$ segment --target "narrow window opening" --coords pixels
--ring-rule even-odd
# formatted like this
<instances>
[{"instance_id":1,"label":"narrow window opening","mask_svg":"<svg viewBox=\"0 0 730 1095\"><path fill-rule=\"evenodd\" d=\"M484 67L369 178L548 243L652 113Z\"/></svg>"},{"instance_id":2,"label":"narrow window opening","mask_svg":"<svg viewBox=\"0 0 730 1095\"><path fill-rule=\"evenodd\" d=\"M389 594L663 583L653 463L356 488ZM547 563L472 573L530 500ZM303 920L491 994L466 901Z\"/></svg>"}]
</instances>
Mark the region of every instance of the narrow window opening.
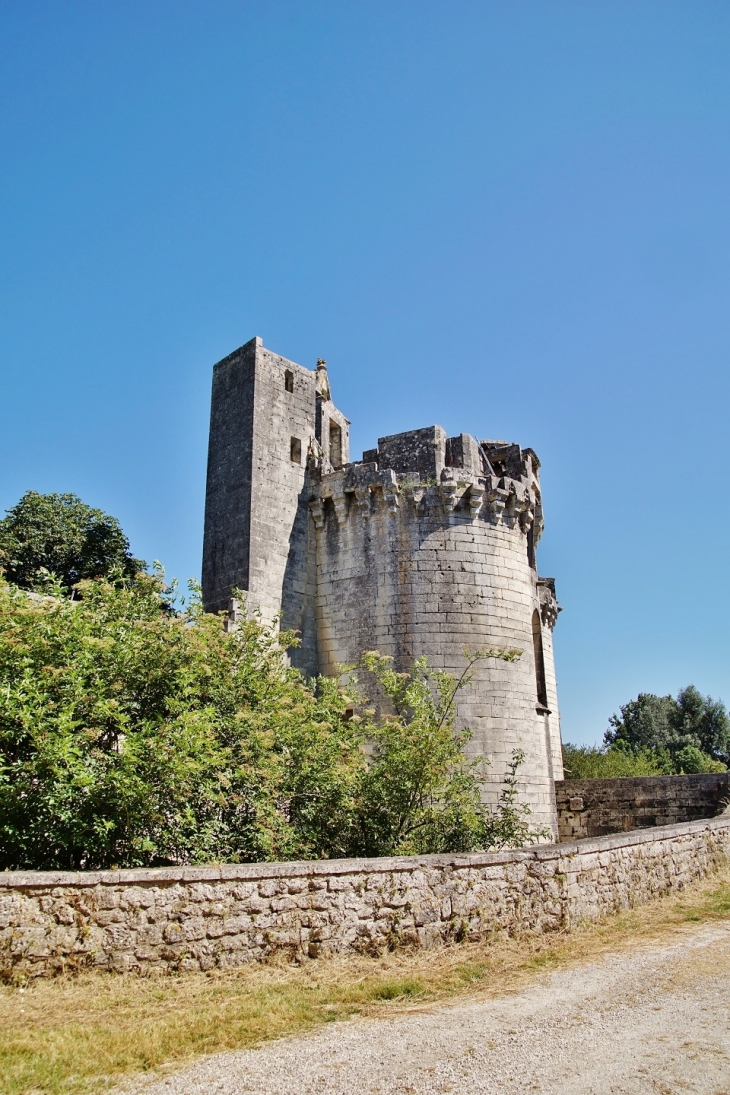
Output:
<instances>
[{"instance_id":1,"label":"narrow window opening","mask_svg":"<svg viewBox=\"0 0 730 1095\"><path fill-rule=\"evenodd\" d=\"M529 566L536 571L535 533L534 522L530 526L527 535L527 557Z\"/></svg>"},{"instance_id":2,"label":"narrow window opening","mask_svg":"<svg viewBox=\"0 0 730 1095\"><path fill-rule=\"evenodd\" d=\"M541 624L539 612L535 610L532 617L532 627L534 651L538 707L547 710L547 694Z\"/></svg>"},{"instance_id":3,"label":"narrow window opening","mask_svg":"<svg viewBox=\"0 0 730 1095\"><path fill-rule=\"evenodd\" d=\"M285 383L285 391L292 393L294 389L293 378L293 374L291 370L286 370L284 375Z\"/></svg>"},{"instance_id":4,"label":"narrow window opening","mask_svg":"<svg viewBox=\"0 0 730 1095\"><path fill-rule=\"evenodd\" d=\"M295 437L291 437L290 446L290 458L293 463L301 464L301 440Z\"/></svg>"},{"instance_id":5,"label":"narrow window opening","mask_svg":"<svg viewBox=\"0 0 730 1095\"><path fill-rule=\"evenodd\" d=\"M340 426L330 419L329 428L329 456L331 462L334 467L340 467L342 464L342 431Z\"/></svg>"}]
</instances>

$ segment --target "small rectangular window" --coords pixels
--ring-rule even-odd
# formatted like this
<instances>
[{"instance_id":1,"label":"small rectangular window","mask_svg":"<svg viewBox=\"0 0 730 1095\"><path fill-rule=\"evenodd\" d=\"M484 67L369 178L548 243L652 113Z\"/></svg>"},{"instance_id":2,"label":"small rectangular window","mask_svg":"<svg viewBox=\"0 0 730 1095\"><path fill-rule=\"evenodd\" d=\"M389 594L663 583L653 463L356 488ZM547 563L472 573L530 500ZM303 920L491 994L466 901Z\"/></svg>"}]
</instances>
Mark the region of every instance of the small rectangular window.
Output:
<instances>
[{"instance_id":1,"label":"small rectangular window","mask_svg":"<svg viewBox=\"0 0 730 1095\"><path fill-rule=\"evenodd\" d=\"M290 444L290 458L293 463L301 464L301 440L295 437L291 437Z\"/></svg>"},{"instance_id":2,"label":"small rectangular window","mask_svg":"<svg viewBox=\"0 0 730 1095\"><path fill-rule=\"evenodd\" d=\"M342 466L342 431L340 426L330 419L329 428L329 456L331 464L336 468Z\"/></svg>"},{"instance_id":3,"label":"small rectangular window","mask_svg":"<svg viewBox=\"0 0 730 1095\"><path fill-rule=\"evenodd\" d=\"M291 370L286 370L284 375L285 379L285 391L289 392L293 392L294 388L293 381L293 374Z\"/></svg>"}]
</instances>

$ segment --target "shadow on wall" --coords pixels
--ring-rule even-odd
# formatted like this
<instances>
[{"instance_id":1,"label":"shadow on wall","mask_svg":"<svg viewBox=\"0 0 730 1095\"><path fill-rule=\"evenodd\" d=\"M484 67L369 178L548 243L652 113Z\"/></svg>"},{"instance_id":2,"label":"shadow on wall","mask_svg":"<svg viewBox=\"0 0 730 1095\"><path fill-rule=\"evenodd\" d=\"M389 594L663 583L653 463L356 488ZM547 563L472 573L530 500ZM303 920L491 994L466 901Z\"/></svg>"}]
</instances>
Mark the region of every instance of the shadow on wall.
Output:
<instances>
[{"instance_id":1,"label":"shadow on wall","mask_svg":"<svg viewBox=\"0 0 730 1095\"><path fill-rule=\"evenodd\" d=\"M311 496L311 484L307 475L298 497L297 506L289 538L287 560L281 590L282 629L291 629L297 631L301 646L289 650L291 664L309 677L318 674L318 659L316 625L316 600L315 547L309 512L309 500Z\"/></svg>"}]
</instances>

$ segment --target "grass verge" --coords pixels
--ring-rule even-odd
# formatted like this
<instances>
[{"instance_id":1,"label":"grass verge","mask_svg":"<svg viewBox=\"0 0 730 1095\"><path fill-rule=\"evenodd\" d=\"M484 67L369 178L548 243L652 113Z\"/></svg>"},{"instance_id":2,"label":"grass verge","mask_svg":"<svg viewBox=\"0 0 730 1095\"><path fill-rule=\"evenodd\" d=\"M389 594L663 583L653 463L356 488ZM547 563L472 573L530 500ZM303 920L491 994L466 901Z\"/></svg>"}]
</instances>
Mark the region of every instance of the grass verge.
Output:
<instances>
[{"instance_id":1,"label":"grass verge","mask_svg":"<svg viewBox=\"0 0 730 1095\"><path fill-rule=\"evenodd\" d=\"M97 973L33 982L24 989L0 987L0 1094L5 1095L88 1095L151 1069L175 1067L198 1056L224 1050L251 1047L271 1038L308 1031L322 1024L358 1015L380 1015L420 1007L462 994L495 995L518 990L539 974L598 957L605 952L661 940L698 922L730 918L730 872L721 873L680 893L565 934L450 946L429 952L393 953L380 958L344 957L308 962L301 966L262 965L226 972L177 974L154 979Z\"/></svg>"}]
</instances>

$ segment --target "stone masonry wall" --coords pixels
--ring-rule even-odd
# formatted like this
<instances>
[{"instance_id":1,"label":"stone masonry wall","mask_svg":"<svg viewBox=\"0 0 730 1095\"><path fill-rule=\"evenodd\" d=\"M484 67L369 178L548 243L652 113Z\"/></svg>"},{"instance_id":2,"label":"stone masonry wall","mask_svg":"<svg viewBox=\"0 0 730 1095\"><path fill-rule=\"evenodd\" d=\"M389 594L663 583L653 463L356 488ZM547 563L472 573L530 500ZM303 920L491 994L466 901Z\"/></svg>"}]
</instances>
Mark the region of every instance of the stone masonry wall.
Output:
<instances>
[{"instance_id":1,"label":"stone masonry wall","mask_svg":"<svg viewBox=\"0 0 730 1095\"><path fill-rule=\"evenodd\" d=\"M529 452L510 446L521 456L520 479L475 474L470 468L445 467L446 434L439 426L379 440L378 449L365 454L376 459L322 477L320 496L310 505L317 530L317 616L319 665L324 674L335 673L337 665L356 664L363 650L376 650L393 657L398 669L406 669L416 657L427 656L429 664L459 677L466 664L465 649L500 647L522 651L517 662L488 659L475 665L471 684L458 695L456 724L470 729L470 755L487 759L485 799L496 801L514 749L522 749L526 758L518 773L521 798L530 804L535 824L558 833L552 781L563 774L551 629L558 614L554 594L529 563L526 531L535 519L536 475ZM541 632L547 704L538 704L533 620ZM457 440L461 451L477 443L465 434Z\"/></svg>"},{"instance_id":2,"label":"stone masonry wall","mask_svg":"<svg viewBox=\"0 0 730 1095\"><path fill-rule=\"evenodd\" d=\"M213 374L205 509L202 581L206 610L214 613L227 608L232 587L248 589L249 561L249 534L251 503L254 396L254 369L256 340L252 340L216 365Z\"/></svg>"},{"instance_id":3,"label":"stone masonry wall","mask_svg":"<svg viewBox=\"0 0 730 1095\"><path fill-rule=\"evenodd\" d=\"M657 826L671 825L693 820L714 817L725 808L730 800L730 773L669 776L633 777L610 779L565 780L556 782L556 794L560 841L572 840Z\"/></svg>"},{"instance_id":4,"label":"stone masonry wall","mask_svg":"<svg viewBox=\"0 0 730 1095\"><path fill-rule=\"evenodd\" d=\"M538 846L522 851L484 854L72 873L7 873L0 876L0 969L6 977L46 975L62 969L90 967L146 973L175 969L192 970L237 966L282 952L292 958L350 951L372 953L403 944L429 946L446 940L476 939L527 932L542 933L565 929L641 903L707 875L727 863L730 855L730 815L716 819L562 845Z\"/></svg>"},{"instance_id":5,"label":"stone masonry wall","mask_svg":"<svg viewBox=\"0 0 730 1095\"><path fill-rule=\"evenodd\" d=\"M311 371L266 349L258 336L216 365L213 377L203 560L203 594L206 611L216 612L228 607L232 587L247 591L247 612L260 611L265 621L273 621L281 611L281 625L300 632L300 646L291 653L292 662L311 676L318 672L315 608L314 531L308 509L311 475L319 476L320 467L332 468L330 447L333 427L337 428L339 460L349 459L349 423L331 402L325 363Z\"/></svg>"}]
</instances>

